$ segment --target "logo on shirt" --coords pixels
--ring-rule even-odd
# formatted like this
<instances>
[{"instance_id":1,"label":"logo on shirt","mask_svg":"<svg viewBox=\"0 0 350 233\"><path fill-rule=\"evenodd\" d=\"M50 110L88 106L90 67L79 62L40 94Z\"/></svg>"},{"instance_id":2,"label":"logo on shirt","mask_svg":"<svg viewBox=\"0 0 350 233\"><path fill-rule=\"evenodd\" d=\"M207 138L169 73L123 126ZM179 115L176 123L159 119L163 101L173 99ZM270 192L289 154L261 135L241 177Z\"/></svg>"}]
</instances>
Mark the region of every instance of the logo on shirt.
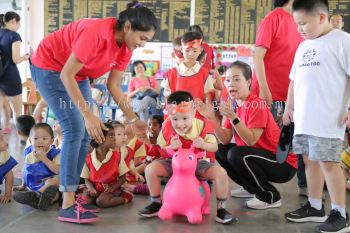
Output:
<instances>
[{"instance_id":1,"label":"logo on shirt","mask_svg":"<svg viewBox=\"0 0 350 233\"><path fill-rule=\"evenodd\" d=\"M309 62L314 59L314 58L316 54L316 50L314 49L312 50L308 50L304 53L303 57L303 61L305 62Z\"/></svg>"},{"instance_id":2,"label":"logo on shirt","mask_svg":"<svg viewBox=\"0 0 350 233\"><path fill-rule=\"evenodd\" d=\"M302 59L303 63L299 65L299 67L303 67L318 66L320 65L320 62L316 61L313 61L317 53L315 49L309 49L303 54Z\"/></svg>"}]
</instances>

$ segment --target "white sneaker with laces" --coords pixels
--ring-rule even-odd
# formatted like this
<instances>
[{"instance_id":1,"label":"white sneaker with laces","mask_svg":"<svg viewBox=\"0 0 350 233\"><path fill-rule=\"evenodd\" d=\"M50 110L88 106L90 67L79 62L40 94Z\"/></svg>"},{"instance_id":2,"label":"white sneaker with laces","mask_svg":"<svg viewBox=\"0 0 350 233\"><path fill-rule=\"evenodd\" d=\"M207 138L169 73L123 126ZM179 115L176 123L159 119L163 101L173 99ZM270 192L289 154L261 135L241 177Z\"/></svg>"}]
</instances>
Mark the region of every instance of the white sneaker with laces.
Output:
<instances>
[{"instance_id":1,"label":"white sneaker with laces","mask_svg":"<svg viewBox=\"0 0 350 233\"><path fill-rule=\"evenodd\" d=\"M254 198L246 202L246 206L249 208L253 209L262 210L272 208L277 208L281 206L282 204L280 200L271 204L269 203L264 202L256 198Z\"/></svg>"},{"instance_id":2,"label":"white sneaker with laces","mask_svg":"<svg viewBox=\"0 0 350 233\"><path fill-rule=\"evenodd\" d=\"M242 187L232 190L231 191L231 195L232 197L243 198L251 198L255 197L255 195L250 193Z\"/></svg>"}]
</instances>

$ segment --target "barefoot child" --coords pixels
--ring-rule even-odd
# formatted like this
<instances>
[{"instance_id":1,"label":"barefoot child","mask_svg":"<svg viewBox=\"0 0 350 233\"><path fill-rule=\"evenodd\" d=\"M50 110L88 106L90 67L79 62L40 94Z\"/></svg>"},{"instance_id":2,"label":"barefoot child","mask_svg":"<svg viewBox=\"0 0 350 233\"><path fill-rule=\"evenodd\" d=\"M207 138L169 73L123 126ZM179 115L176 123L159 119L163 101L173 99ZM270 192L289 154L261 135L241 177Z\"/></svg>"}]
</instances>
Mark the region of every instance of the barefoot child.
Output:
<instances>
[{"instance_id":1,"label":"barefoot child","mask_svg":"<svg viewBox=\"0 0 350 233\"><path fill-rule=\"evenodd\" d=\"M124 161L121 155L120 148L115 146L116 136L113 126L109 123L105 123L105 125L109 130L103 132L106 140L102 143L93 142L95 149L88 155L82 172L81 177L85 179L85 183L86 187L83 194L87 197L88 203L96 203L97 207L106 208L115 206L130 202L133 198L132 194L124 191L121 187L125 183L126 177L125 179L126 174L129 170Z\"/></svg>"}]
</instances>

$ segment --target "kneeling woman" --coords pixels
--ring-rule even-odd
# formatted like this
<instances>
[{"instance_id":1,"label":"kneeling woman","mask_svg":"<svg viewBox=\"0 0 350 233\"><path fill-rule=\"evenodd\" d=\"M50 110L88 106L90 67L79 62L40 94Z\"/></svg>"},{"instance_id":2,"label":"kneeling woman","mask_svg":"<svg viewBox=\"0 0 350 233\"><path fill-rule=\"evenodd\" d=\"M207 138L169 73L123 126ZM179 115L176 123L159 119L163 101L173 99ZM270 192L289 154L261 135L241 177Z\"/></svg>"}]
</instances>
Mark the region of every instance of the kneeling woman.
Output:
<instances>
[{"instance_id":1,"label":"kneeling woman","mask_svg":"<svg viewBox=\"0 0 350 233\"><path fill-rule=\"evenodd\" d=\"M211 106L202 104L198 104L197 108L199 112L213 123L217 137L224 145L230 142L234 135L237 146L222 146L216 154L216 158L222 167L224 167L231 179L243 187L240 194L251 194L254 198L246 202L247 207L255 209L265 209L281 206L280 193L271 183L284 183L292 179L296 172L297 166L297 160L295 155L289 154L286 160L283 164L279 164L276 160L276 152L280 134L280 130L275 122L273 117L264 101L250 93L252 72L249 65L240 61L236 61L227 69L225 84L231 100L220 105L220 111L226 118L223 128L216 119ZM231 101L236 101L235 110Z\"/></svg>"}]
</instances>

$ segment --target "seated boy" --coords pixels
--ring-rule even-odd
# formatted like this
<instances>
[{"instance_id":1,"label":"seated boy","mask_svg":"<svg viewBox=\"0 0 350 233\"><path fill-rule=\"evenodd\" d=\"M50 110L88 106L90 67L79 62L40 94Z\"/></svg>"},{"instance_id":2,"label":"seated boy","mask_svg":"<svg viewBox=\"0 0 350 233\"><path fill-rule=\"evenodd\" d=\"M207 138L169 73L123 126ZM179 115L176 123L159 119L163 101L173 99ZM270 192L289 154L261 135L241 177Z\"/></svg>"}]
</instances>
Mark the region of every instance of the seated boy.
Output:
<instances>
[{"instance_id":1,"label":"seated boy","mask_svg":"<svg viewBox=\"0 0 350 233\"><path fill-rule=\"evenodd\" d=\"M54 134L51 126L45 123L39 123L34 125L30 131L30 136L29 140L32 145L24 150L24 158L25 162L23 170L23 178L24 184L16 190L20 190L21 191L14 192L13 199L19 203L28 205L34 208L42 210L47 210L54 202L58 200L59 193L58 195L60 160L60 150L52 146Z\"/></svg>"},{"instance_id":2,"label":"seated boy","mask_svg":"<svg viewBox=\"0 0 350 233\"><path fill-rule=\"evenodd\" d=\"M170 148L175 150L181 147L189 148L192 144L196 149L214 153L217 149L217 142L212 130L209 129L209 125L202 120L194 118L196 112L193 107L193 98L190 93L183 91L178 91L171 94L168 98L167 102L169 117L164 123L160 134L157 141L162 148ZM227 174L223 168L205 160L199 160L196 172L198 177L214 181L215 183L215 190L217 201L217 212L216 221L225 224L237 221L226 209L226 203L228 191L228 178ZM140 216L147 217L157 216L158 212L162 205L162 201L160 195L160 177L170 177L172 174L172 168L171 159L160 159L153 162L146 167L145 174L151 198L152 203L138 212Z\"/></svg>"}]
</instances>

